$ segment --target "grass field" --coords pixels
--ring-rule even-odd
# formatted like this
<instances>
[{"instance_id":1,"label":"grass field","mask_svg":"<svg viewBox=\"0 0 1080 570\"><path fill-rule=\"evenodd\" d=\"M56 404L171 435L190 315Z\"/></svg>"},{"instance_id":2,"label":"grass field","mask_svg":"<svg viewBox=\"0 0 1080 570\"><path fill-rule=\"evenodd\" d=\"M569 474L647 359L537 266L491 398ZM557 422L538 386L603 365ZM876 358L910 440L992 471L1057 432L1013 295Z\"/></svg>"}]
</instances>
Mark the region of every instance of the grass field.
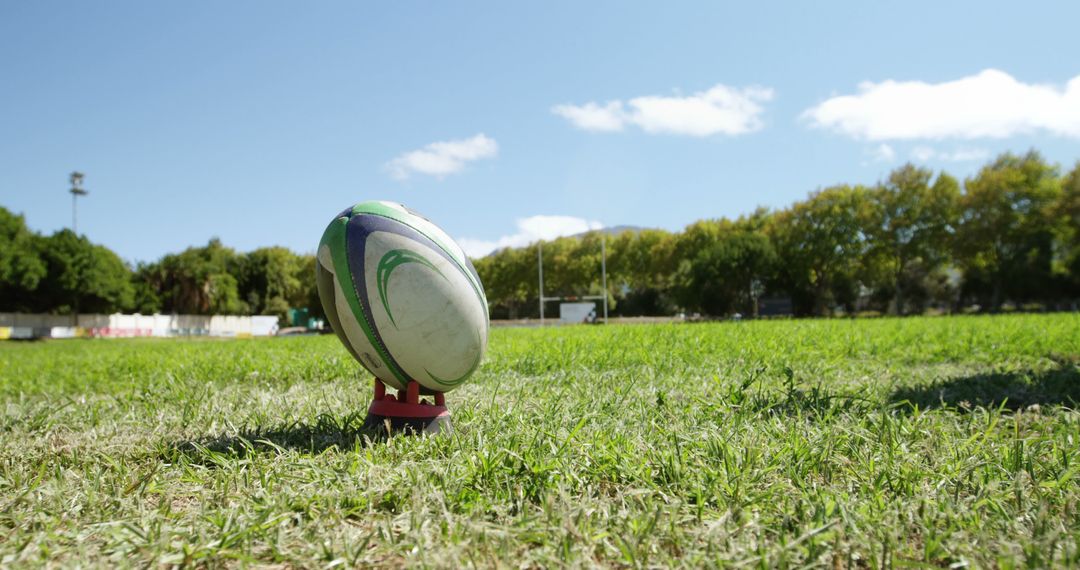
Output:
<instances>
[{"instance_id":1,"label":"grass field","mask_svg":"<svg viewBox=\"0 0 1080 570\"><path fill-rule=\"evenodd\" d=\"M786 566L875 567L895 565L1050 566L1080 563L1080 315L1057 315L768 322L493 330L488 356L474 380L448 397L457 431L450 437L370 439L359 431L371 393L370 383L333 336L234 341L116 340L0 343L0 564L112 565L431 566Z\"/></svg>"}]
</instances>

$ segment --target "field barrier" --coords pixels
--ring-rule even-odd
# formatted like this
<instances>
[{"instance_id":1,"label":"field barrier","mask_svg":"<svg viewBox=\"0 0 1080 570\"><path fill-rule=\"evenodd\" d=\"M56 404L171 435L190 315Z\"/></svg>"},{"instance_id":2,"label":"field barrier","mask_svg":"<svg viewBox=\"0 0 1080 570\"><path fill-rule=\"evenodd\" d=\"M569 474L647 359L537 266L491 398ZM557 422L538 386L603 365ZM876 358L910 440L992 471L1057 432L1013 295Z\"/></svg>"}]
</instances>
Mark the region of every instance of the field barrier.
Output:
<instances>
[{"instance_id":1,"label":"field barrier","mask_svg":"<svg viewBox=\"0 0 1080 570\"><path fill-rule=\"evenodd\" d=\"M242 338L272 336L278 332L278 318L274 316L198 315L127 315L123 314L101 315L95 314L61 315L11 313L0 313L0 340L50 338L120 338L143 337L184 337L193 336Z\"/></svg>"}]
</instances>

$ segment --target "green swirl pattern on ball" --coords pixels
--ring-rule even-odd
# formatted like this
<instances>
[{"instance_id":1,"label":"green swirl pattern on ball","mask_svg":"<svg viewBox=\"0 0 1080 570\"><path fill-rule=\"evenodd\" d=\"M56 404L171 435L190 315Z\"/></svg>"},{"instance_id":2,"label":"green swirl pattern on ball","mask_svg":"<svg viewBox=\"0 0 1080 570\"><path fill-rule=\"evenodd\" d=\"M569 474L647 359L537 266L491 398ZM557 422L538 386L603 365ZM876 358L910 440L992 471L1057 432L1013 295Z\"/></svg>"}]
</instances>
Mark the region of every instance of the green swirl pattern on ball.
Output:
<instances>
[{"instance_id":1,"label":"green swirl pattern on ball","mask_svg":"<svg viewBox=\"0 0 1080 570\"><path fill-rule=\"evenodd\" d=\"M390 308L388 296L388 284L391 274L397 267L409 263L418 263L434 271L446 281L446 277L436 266L420 255L412 251L404 249L395 249L389 251L381 258L377 268L377 283L379 295L384 308L392 323L397 328L396 321Z\"/></svg>"}]
</instances>

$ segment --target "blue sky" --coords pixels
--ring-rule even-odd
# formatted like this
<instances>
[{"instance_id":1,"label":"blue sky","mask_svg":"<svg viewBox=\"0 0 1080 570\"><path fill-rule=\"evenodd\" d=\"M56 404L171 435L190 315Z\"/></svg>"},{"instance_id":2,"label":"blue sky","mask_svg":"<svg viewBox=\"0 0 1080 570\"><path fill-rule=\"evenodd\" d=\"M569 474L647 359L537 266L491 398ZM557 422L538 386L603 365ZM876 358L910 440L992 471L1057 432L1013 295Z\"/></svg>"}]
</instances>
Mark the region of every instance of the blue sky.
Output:
<instances>
[{"instance_id":1,"label":"blue sky","mask_svg":"<svg viewBox=\"0 0 1080 570\"><path fill-rule=\"evenodd\" d=\"M310 253L330 217L356 201L390 198L423 212L474 252L600 225L638 225L676 230L697 219L744 214L758 206L781 207L835 182L873 183L907 160L966 176L999 151L1036 148L1068 169L1080 158L1080 78L1080 52L1074 36L1080 5L1068 2L742 3L507 2L279 3L40 2L0 4L0 205L25 214L31 227L48 233L71 224L68 172L83 170L90 195L80 203L79 231L131 261L148 260L218 237L240 251L275 244Z\"/></svg>"}]
</instances>

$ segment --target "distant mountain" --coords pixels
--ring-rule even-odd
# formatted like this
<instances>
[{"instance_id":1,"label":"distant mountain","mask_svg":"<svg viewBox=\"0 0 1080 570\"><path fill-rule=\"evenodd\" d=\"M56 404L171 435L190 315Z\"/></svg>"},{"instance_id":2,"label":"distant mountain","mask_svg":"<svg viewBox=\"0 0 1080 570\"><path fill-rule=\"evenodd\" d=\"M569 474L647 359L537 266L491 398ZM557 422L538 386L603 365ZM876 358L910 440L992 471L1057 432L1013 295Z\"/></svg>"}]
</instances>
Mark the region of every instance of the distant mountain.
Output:
<instances>
[{"instance_id":1,"label":"distant mountain","mask_svg":"<svg viewBox=\"0 0 1080 570\"><path fill-rule=\"evenodd\" d=\"M627 225L616 225L618 226L606 227L596 230L592 230L575 234L568 237L582 237L587 234L596 232L600 232L610 236L615 236L627 232L637 234L649 228Z\"/></svg>"}]
</instances>

